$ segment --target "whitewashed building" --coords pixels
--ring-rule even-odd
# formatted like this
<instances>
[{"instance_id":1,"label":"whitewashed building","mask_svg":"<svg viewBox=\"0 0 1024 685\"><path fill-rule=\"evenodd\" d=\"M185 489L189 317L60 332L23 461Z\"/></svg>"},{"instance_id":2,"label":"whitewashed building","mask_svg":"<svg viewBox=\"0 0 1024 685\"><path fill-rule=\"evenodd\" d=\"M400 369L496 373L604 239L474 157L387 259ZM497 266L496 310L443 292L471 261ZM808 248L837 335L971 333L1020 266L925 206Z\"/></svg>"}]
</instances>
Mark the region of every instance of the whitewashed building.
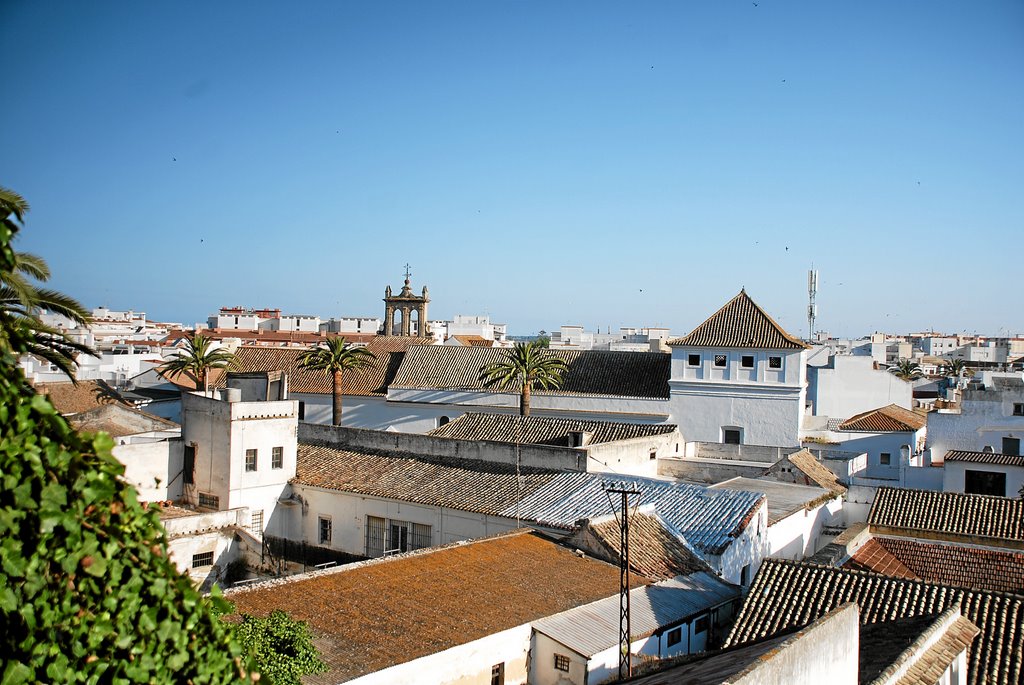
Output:
<instances>
[{"instance_id":1,"label":"whitewashed building","mask_svg":"<svg viewBox=\"0 0 1024 685\"><path fill-rule=\"evenodd\" d=\"M806 364L807 345L784 330L742 290L739 294L686 336L669 341L671 348L671 422L677 424L688 441L787 446L798 444L805 404Z\"/></svg>"}]
</instances>

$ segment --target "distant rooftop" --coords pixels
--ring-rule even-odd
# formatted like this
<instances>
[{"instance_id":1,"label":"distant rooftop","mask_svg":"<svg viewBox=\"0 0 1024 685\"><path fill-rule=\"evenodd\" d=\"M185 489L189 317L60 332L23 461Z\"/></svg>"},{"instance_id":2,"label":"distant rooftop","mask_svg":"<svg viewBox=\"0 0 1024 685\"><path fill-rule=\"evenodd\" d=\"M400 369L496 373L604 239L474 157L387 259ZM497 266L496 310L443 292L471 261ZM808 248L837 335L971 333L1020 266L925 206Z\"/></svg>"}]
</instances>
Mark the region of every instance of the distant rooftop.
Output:
<instances>
[{"instance_id":1,"label":"distant rooftop","mask_svg":"<svg viewBox=\"0 0 1024 685\"><path fill-rule=\"evenodd\" d=\"M635 438L667 434L676 430L676 426L668 424L644 424L562 418L551 418L532 416L524 418L514 415L477 413L469 412L445 425L430 431L428 435L463 440L481 440L570 447L571 433L590 433L590 445Z\"/></svg>"},{"instance_id":2,"label":"distant rooftop","mask_svg":"<svg viewBox=\"0 0 1024 685\"><path fill-rule=\"evenodd\" d=\"M1024 542L1024 500L990 496L882 487L877 492L868 516L868 524L872 526L963 536L1019 542Z\"/></svg>"},{"instance_id":3,"label":"distant rooftop","mask_svg":"<svg viewBox=\"0 0 1024 685\"><path fill-rule=\"evenodd\" d=\"M729 347L767 349L804 349L808 347L804 342L788 333L751 299L744 289L737 295L686 336L667 341L672 346L709 347Z\"/></svg>"}]
</instances>

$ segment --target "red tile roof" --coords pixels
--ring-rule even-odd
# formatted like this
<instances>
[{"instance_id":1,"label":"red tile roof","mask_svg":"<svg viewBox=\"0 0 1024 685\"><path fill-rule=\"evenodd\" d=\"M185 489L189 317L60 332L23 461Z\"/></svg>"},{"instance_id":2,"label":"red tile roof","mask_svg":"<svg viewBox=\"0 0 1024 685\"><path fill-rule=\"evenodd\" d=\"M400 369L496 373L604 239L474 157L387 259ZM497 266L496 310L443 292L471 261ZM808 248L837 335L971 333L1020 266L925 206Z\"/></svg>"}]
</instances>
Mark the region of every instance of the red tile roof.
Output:
<instances>
[{"instance_id":1,"label":"red tile roof","mask_svg":"<svg viewBox=\"0 0 1024 685\"><path fill-rule=\"evenodd\" d=\"M839 431L896 432L911 432L919 430L927 424L927 418L916 412L900 407L894 403L890 405L861 413L847 419L838 425Z\"/></svg>"},{"instance_id":2,"label":"red tile roof","mask_svg":"<svg viewBox=\"0 0 1024 685\"><path fill-rule=\"evenodd\" d=\"M303 678L304 683L338 683L463 644L616 594L619 586L619 568L590 557L583 558L539 534L522 532L408 554L290 579L260 584L226 593L238 612L262 616L276 609L286 610L293 618L307 622L315 636L314 641L330 670L323 675Z\"/></svg>"},{"instance_id":3,"label":"red tile roof","mask_svg":"<svg viewBox=\"0 0 1024 685\"><path fill-rule=\"evenodd\" d=\"M940 544L896 537L874 537L860 548L844 566L898 577L919 579L953 586L966 587L1024 595L1024 554L951 544Z\"/></svg>"},{"instance_id":4,"label":"red tile roof","mask_svg":"<svg viewBox=\"0 0 1024 685\"><path fill-rule=\"evenodd\" d=\"M129 406L115 389L103 380L82 380L75 384L69 381L65 382L37 383L34 390L39 394L46 395L60 414L64 415L71 415L87 411L111 404L121 404L125 406Z\"/></svg>"},{"instance_id":5,"label":"red tile roof","mask_svg":"<svg viewBox=\"0 0 1024 685\"><path fill-rule=\"evenodd\" d=\"M670 346L713 347L729 347L767 349L803 349L809 347L805 343L788 333L746 294L744 289L736 296L686 336L668 341Z\"/></svg>"}]
</instances>

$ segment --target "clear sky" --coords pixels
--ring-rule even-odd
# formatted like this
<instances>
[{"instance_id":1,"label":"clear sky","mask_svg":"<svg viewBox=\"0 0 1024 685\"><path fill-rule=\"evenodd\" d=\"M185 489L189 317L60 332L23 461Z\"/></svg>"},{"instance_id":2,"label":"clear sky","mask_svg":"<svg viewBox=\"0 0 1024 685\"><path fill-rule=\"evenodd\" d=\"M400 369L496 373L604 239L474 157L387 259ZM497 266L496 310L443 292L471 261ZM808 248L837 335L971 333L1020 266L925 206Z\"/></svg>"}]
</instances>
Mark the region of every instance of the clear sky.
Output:
<instances>
[{"instance_id":1,"label":"clear sky","mask_svg":"<svg viewBox=\"0 0 1024 685\"><path fill-rule=\"evenodd\" d=\"M5 89L0 114L0 184L20 192L33 205L17 249L44 255L56 274L50 283L88 305L145 311L155 320L199 322L222 306L278 307L292 314L382 316L384 287L399 287L408 261L415 290L430 286L432 318L486 313L518 335L574 323L592 329L659 324L685 334L745 286L754 299L794 333L806 335L806 273L812 263L820 271L818 327L841 336L926 329L997 334L1024 332L1021 279L1024 237L1024 3L945 1L501 2L79 2L0 0L0 55Z\"/></svg>"}]
</instances>

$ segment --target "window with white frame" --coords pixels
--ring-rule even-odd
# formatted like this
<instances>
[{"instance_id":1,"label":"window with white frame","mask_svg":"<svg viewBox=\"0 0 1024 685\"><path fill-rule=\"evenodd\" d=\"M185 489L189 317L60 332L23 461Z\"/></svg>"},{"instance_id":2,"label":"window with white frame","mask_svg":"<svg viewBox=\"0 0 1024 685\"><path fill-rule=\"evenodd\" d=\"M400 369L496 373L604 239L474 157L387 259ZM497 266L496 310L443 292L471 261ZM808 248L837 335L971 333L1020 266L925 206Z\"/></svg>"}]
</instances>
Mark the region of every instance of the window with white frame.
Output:
<instances>
[{"instance_id":1,"label":"window with white frame","mask_svg":"<svg viewBox=\"0 0 1024 685\"><path fill-rule=\"evenodd\" d=\"M320 545L329 545L332 541L332 521L330 517L326 516L318 516L318 540Z\"/></svg>"},{"instance_id":2,"label":"window with white frame","mask_svg":"<svg viewBox=\"0 0 1024 685\"><path fill-rule=\"evenodd\" d=\"M753 355L741 355L741 367L746 369L750 369L754 368L755 363L755 359Z\"/></svg>"},{"instance_id":3,"label":"window with white frame","mask_svg":"<svg viewBox=\"0 0 1024 685\"><path fill-rule=\"evenodd\" d=\"M701 366L701 354L689 354L687 360L688 366Z\"/></svg>"},{"instance_id":4,"label":"window with white frame","mask_svg":"<svg viewBox=\"0 0 1024 685\"><path fill-rule=\"evenodd\" d=\"M279 469L283 468L283 447L278 446L272 448L272 458L271 469Z\"/></svg>"}]
</instances>

